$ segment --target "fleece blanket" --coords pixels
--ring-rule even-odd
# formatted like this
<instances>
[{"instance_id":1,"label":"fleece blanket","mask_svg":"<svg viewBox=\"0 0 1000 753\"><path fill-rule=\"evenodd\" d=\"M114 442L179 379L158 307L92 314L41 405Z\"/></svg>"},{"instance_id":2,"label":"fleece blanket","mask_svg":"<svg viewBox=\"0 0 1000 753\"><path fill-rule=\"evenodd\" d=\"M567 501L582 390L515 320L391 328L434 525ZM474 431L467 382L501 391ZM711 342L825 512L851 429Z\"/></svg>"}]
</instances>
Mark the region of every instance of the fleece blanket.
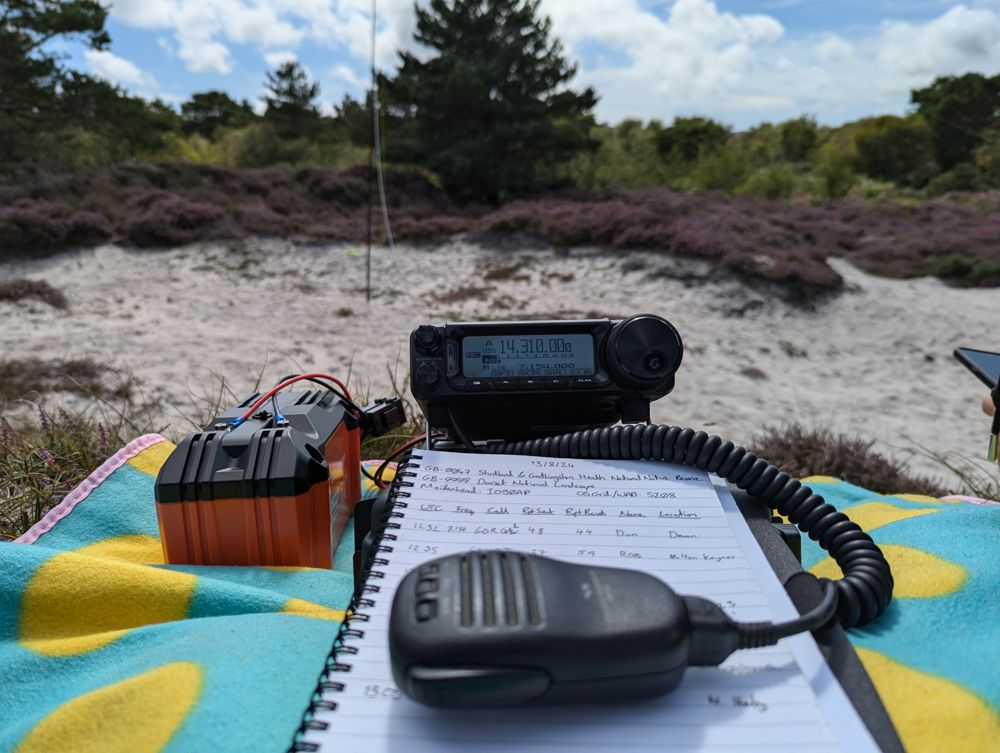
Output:
<instances>
[{"instance_id":1,"label":"fleece blanket","mask_svg":"<svg viewBox=\"0 0 1000 753\"><path fill-rule=\"evenodd\" d=\"M350 546L340 546L333 570L164 566L152 501L154 477L173 446L157 434L135 440L110 459L16 543L0 544L0 751L92 751L111 752L286 751L348 603L352 587ZM909 751L994 750L1000 737L1000 573L994 550L1000 528L1000 508L957 498L941 500L909 495L883 496L829 477L812 477L807 482L872 533L893 564L897 597L878 624L850 634ZM836 575L834 565L806 540L802 564L818 575Z\"/></svg>"}]
</instances>

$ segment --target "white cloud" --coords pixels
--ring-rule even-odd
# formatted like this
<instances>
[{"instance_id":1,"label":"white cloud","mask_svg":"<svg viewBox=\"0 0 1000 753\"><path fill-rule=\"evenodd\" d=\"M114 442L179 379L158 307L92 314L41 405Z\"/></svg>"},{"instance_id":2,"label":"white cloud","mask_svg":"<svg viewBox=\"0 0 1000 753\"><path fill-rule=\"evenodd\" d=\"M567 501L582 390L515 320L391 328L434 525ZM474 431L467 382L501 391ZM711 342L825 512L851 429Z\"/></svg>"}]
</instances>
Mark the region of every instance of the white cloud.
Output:
<instances>
[{"instance_id":1,"label":"white cloud","mask_svg":"<svg viewBox=\"0 0 1000 753\"><path fill-rule=\"evenodd\" d=\"M975 69L993 71L1000 66L1000 13L986 8L970 8L960 5L949 10L929 23L921 26L900 22L887 22L883 24L878 55L879 64L901 75L922 79L945 72L955 73Z\"/></svg>"},{"instance_id":2,"label":"white cloud","mask_svg":"<svg viewBox=\"0 0 1000 753\"><path fill-rule=\"evenodd\" d=\"M198 31L182 32L178 35L179 48L177 53L179 58L185 62L188 70L192 72L211 72L223 74L228 74L232 69L229 49L223 44Z\"/></svg>"},{"instance_id":3,"label":"white cloud","mask_svg":"<svg viewBox=\"0 0 1000 753\"><path fill-rule=\"evenodd\" d=\"M342 64L334 67L329 72L332 77L346 83L354 89L366 90L369 84L368 79L362 78L356 72L346 65Z\"/></svg>"},{"instance_id":4,"label":"white cloud","mask_svg":"<svg viewBox=\"0 0 1000 753\"><path fill-rule=\"evenodd\" d=\"M109 51L91 50L85 50L84 56L90 70L93 74L119 85L137 88L153 88L158 87L155 78L150 74L142 70L134 63L124 58L115 55Z\"/></svg>"},{"instance_id":5,"label":"white cloud","mask_svg":"<svg viewBox=\"0 0 1000 753\"><path fill-rule=\"evenodd\" d=\"M638 0L618 0L612 13L603 0L543 0L542 9L553 17L553 31L565 40L571 56L599 44L612 53L613 63L580 67L576 84L593 85L601 96L597 115L612 122L627 117L671 119L677 115L705 114L742 126L809 113L828 123L879 113L906 111L911 88L926 85L936 76L976 70L991 74L1000 70L1000 4L956 5L925 23L907 23L888 20L851 40L832 34L789 35L774 17L721 12L715 0L676 0L663 15L644 9Z\"/></svg>"},{"instance_id":6,"label":"white cloud","mask_svg":"<svg viewBox=\"0 0 1000 753\"><path fill-rule=\"evenodd\" d=\"M653 3L648 0L542 0L541 11L552 18L554 34L564 42L568 56L580 63L574 86L593 85L601 96L597 115L613 122L625 117L672 119L675 115L706 114L741 126L810 112L827 123L879 112L904 112L911 88L928 84L935 76L977 70L991 73L1000 70L1000 3L995 0L942 0L942 14L922 24L889 19L849 38L827 33L789 33L775 17L762 13L747 14L720 10L717 0L677 0ZM112 14L124 24L172 33L176 55L190 71L228 73L234 69L231 45L251 45L269 64L299 52L306 41L329 51L330 60L322 62L330 81L326 94L365 86L353 71L367 66L370 50L370 0L113 0ZM378 68L392 71L401 49L416 51L413 0L380 0L376 43ZM783 8L795 0L775 0L768 8Z\"/></svg>"},{"instance_id":7,"label":"white cloud","mask_svg":"<svg viewBox=\"0 0 1000 753\"><path fill-rule=\"evenodd\" d=\"M126 24L143 28L157 28L171 26L176 18L178 11L178 3L173 0L113 0L112 7L112 12L114 16Z\"/></svg>"},{"instance_id":8,"label":"white cloud","mask_svg":"<svg viewBox=\"0 0 1000 753\"><path fill-rule=\"evenodd\" d=\"M288 50L283 50L264 54L264 59L268 66L273 69L285 63L297 61L298 57L295 52Z\"/></svg>"}]
</instances>

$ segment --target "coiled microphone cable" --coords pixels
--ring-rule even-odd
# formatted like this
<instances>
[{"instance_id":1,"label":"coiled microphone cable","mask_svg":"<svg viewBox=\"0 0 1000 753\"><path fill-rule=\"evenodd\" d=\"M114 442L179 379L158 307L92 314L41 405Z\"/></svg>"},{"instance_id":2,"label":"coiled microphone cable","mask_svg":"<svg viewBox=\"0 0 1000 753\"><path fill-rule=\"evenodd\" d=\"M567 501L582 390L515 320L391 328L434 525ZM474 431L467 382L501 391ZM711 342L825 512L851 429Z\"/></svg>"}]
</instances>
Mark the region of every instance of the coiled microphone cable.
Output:
<instances>
[{"instance_id":1,"label":"coiled microphone cable","mask_svg":"<svg viewBox=\"0 0 1000 753\"><path fill-rule=\"evenodd\" d=\"M838 621L846 628L865 625L880 617L892 598L893 582L890 566L874 541L855 523L798 480L744 448L705 432L676 426L632 424L580 431L529 440L488 442L484 451L495 454L528 455L563 458L650 460L687 465L719 476L787 518L831 555L845 576L836 582Z\"/></svg>"}]
</instances>

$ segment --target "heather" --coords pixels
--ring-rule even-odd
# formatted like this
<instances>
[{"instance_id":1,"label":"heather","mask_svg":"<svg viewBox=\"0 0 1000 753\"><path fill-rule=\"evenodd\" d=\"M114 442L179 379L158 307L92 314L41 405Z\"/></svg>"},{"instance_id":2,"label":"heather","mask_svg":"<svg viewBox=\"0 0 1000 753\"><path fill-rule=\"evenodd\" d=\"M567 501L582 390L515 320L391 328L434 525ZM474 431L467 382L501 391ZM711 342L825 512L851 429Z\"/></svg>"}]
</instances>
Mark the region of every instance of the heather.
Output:
<instances>
[{"instance_id":1,"label":"heather","mask_svg":"<svg viewBox=\"0 0 1000 753\"><path fill-rule=\"evenodd\" d=\"M89 411L47 410L39 406L31 419L13 423L6 418L0 416L0 541L16 538L27 530L83 480L111 454L133 438L131 425L122 419L112 420Z\"/></svg>"},{"instance_id":2,"label":"heather","mask_svg":"<svg viewBox=\"0 0 1000 753\"><path fill-rule=\"evenodd\" d=\"M0 302L7 302L14 303L32 299L40 301L58 309L67 309L70 303L64 293L43 280L35 280L24 278L15 278L8 280L0 280Z\"/></svg>"},{"instance_id":3,"label":"heather","mask_svg":"<svg viewBox=\"0 0 1000 753\"><path fill-rule=\"evenodd\" d=\"M879 493L919 493L937 497L956 492L942 484L939 480L912 474L903 462L886 456L873 449L875 442L855 436L834 433L827 429L804 427L798 423L777 427L766 427L749 448L752 452L774 464L794 478L802 478L815 475L833 476Z\"/></svg>"},{"instance_id":4,"label":"heather","mask_svg":"<svg viewBox=\"0 0 1000 753\"><path fill-rule=\"evenodd\" d=\"M719 192L688 194L661 188L607 190L598 194L568 191L492 207L456 204L421 171L389 170L386 179L388 209L396 240L430 244L461 234L486 244L508 247L510 237L545 243L557 248L588 246L615 250L644 249L711 262L717 270L775 290L797 301L840 288L842 281L825 259L841 256L871 273L898 278L933 275L960 286L1000 286L1000 192L950 195L916 203L885 199L811 203L728 196ZM170 247L194 242L259 236L291 238L307 242L363 242L368 236L368 167L335 169L276 167L243 170L182 162L104 167L17 165L0 176L0 259L37 256L113 241L140 248ZM372 222L376 242L384 240L377 211Z\"/></svg>"},{"instance_id":5,"label":"heather","mask_svg":"<svg viewBox=\"0 0 1000 753\"><path fill-rule=\"evenodd\" d=\"M112 367L86 358L66 359L45 359L32 357L21 359L0 358L0 403L21 400L32 395L43 395L53 392L71 393L101 400L126 399L131 398L135 384L131 376L120 372Z\"/></svg>"}]
</instances>

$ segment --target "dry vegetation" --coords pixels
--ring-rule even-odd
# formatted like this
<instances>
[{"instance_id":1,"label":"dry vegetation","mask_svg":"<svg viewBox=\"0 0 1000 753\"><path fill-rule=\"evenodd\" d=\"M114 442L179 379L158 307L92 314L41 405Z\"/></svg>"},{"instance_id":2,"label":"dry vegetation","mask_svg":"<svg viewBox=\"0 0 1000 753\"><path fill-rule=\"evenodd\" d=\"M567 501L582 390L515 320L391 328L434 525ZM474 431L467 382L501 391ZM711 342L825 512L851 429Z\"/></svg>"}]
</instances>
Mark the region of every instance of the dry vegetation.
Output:
<instances>
[{"instance_id":1,"label":"dry vegetation","mask_svg":"<svg viewBox=\"0 0 1000 753\"><path fill-rule=\"evenodd\" d=\"M815 475L827 475L836 477L879 493L917 493L937 497L956 492L955 488L946 488L939 480L910 474L904 463L887 457L873 450L874 442L821 429L808 429L798 424L766 428L749 449L756 454L774 464L794 478L800 478Z\"/></svg>"},{"instance_id":2,"label":"dry vegetation","mask_svg":"<svg viewBox=\"0 0 1000 753\"><path fill-rule=\"evenodd\" d=\"M154 424L152 405L133 396L143 392L131 377L123 377L101 365L84 361L47 362L34 359L20 362L0 362L0 401L9 407L16 404L33 407L28 415L18 410L19 418L0 416L0 541L14 539L29 529L115 451L141 434L159 432L176 442L184 437L185 430L168 430ZM237 396L220 377L195 398L200 416L187 417L192 429L208 424L212 418L242 400L245 395ZM383 458L393 449L422 431L422 423L414 418L413 406L405 405L411 420L393 433L362 442L362 458ZM74 392L91 398L86 408L79 410L44 407L59 393Z\"/></svg>"},{"instance_id":3,"label":"dry vegetation","mask_svg":"<svg viewBox=\"0 0 1000 753\"><path fill-rule=\"evenodd\" d=\"M948 196L927 201L830 202L822 205L730 197L720 193L684 194L665 189L610 190L601 194L567 193L490 208L456 204L419 172L397 170L388 177L388 202L396 238L413 242L439 241L458 234L503 246L513 236L557 247L592 246L623 250L639 248L709 261L719 270L774 287L797 301L840 288L843 280L825 261L830 256L844 257L871 273L900 278L934 275L960 286L1000 286L1000 244L996 244L996 229L1000 224L1000 192ZM13 168L0 177L0 259L43 255L111 240L139 247L165 247L193 242L255 236L291 237L311 241L363 241L367 236L368 172L364 166L339 172L321 168L230 169L182 162L93 168L26 165Z\"/></svg>"},{"instance_id":4,"label":"dry vegetation","mask_svg":"<svg viewBox=\"0 0 1000 753\"><path fill-rule=\"evenodd\" d=\"M0 280L0 302L8 302L15 303L26 300L35 299L61 310L69 309L69 303L64 293L43 280L33 280L25 278L16 278L9 280Z\"/></svg>"},{"instance_id":5,"label":"dry vegetation","mask_svg":"<svg viewBox=\"0 0 1000 753\"><path fill-rule=\"evenodd\" d=\"M110 409L108 402L96 401L89 409L78 411L35 409L34 414L17 422L0 417L0 540L13 539L31 527L107 457L137 435L154 430L148 409L125 402L124 408ZM920 493L938 497L951 492L994 498L1000 493L1000 485L988 476L973 476L947 464L941 467L957 474L954 487L946 487L938 480L910 475L903 464L873 451L871 441L795 425L768 429L750 448L795 477L829 474L880 493ZM411 422L389 435L366 441L361 449L363 458L381 458L422 430L411 406L407 406ZM205 421L228 406L229 394L223 385L205 407Z\"/></svg>"},{"instance_id":6,"label":"dry vegetation","mask_svg":"<svg viewBox=\"0 0 1000 753\"><path fill-rule=\"evenodd\" d=\"M7 401L19 400L32 393L40 395L56 392L77 394L86 397L95 397L101 400L128 399L132 397L135 383L130 375L120 373L108 366L85 359L60 359L44 360L37 357L18 360L0 360L0 400Z\"/></svg>"}]
</instances>

